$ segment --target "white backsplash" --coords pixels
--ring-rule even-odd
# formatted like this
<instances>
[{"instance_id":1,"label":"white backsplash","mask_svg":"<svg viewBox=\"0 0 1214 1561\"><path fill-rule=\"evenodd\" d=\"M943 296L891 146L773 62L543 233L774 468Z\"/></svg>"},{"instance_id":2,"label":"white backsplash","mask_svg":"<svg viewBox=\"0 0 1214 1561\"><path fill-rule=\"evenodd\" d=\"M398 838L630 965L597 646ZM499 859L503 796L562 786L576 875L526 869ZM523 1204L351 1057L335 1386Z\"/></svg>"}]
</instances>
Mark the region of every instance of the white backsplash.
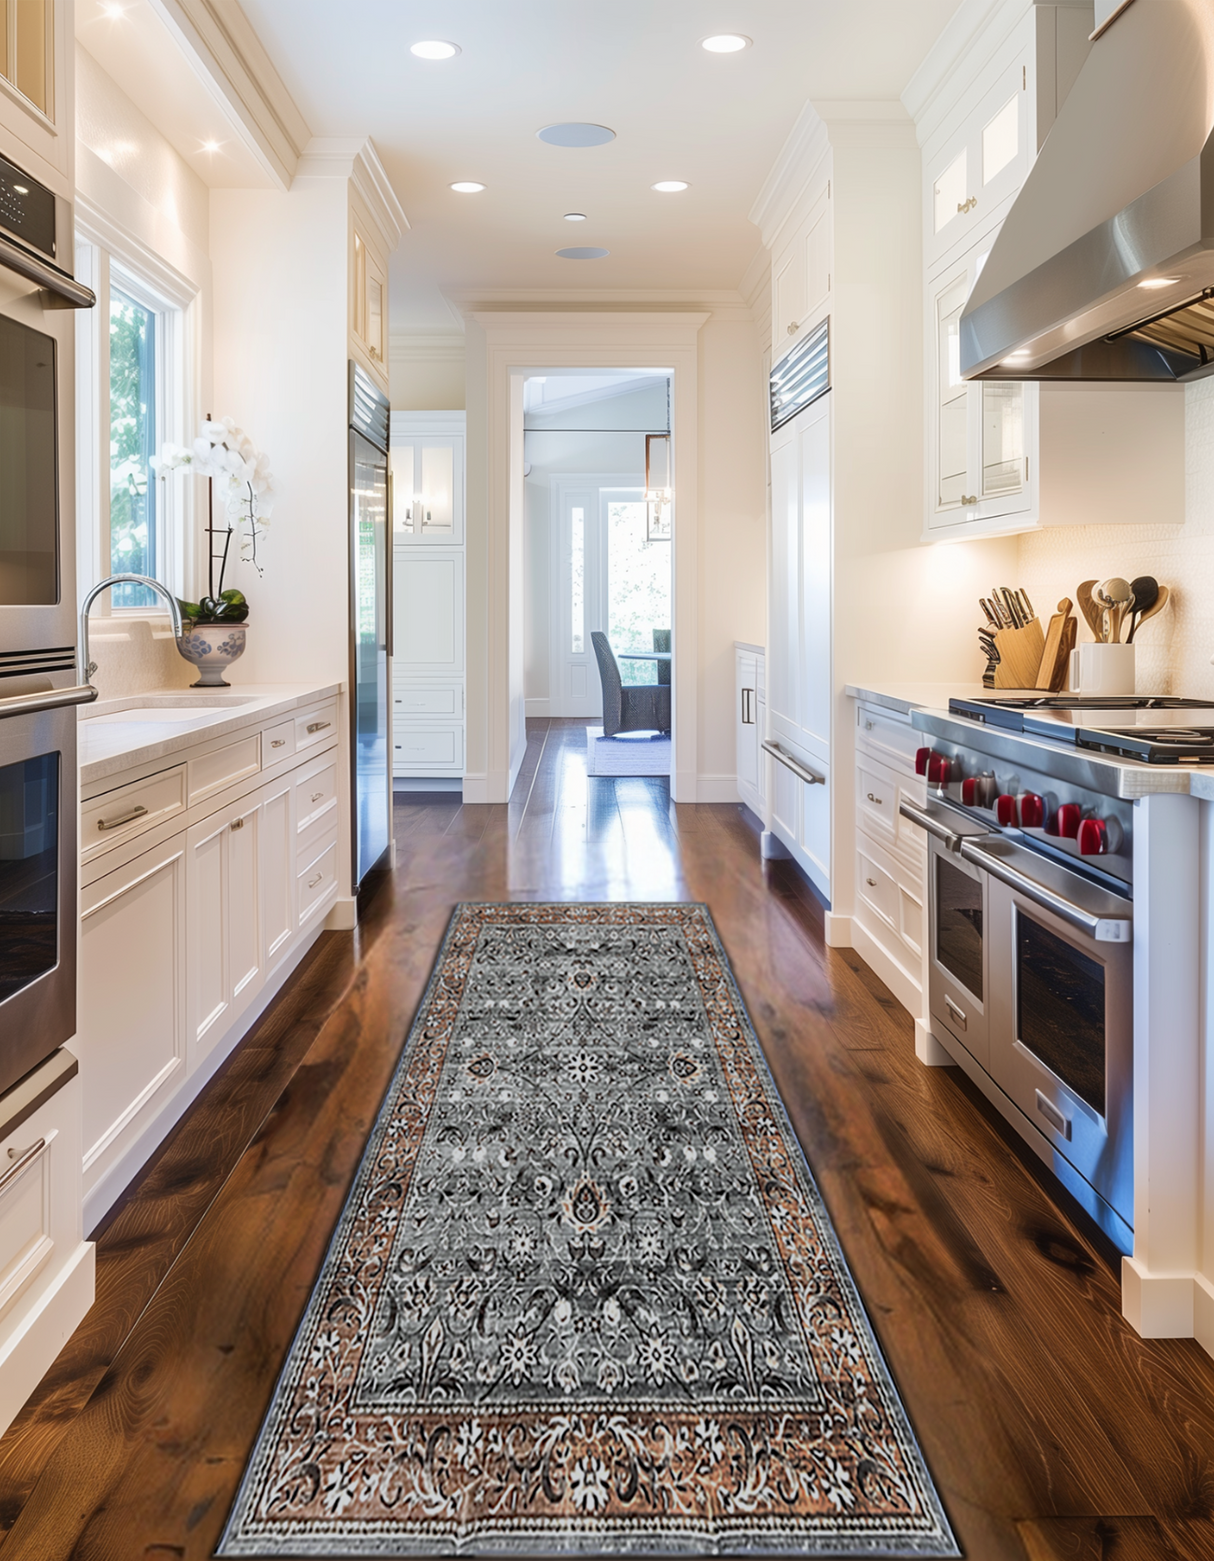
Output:
<instances>
[{"instance_id":1,"label":"white backsplash","mask_svg":"<svg viewBox=\"0 0 1214 1561\"><path fill-rule=\"evenodd\" d=\"M90 656L98 664L92 680L101 698L123 698L150 692L187 687L197 679L197 669L178 653L167 615L146 617L109 617L94 613L90 621Z\"/></svg>"},{"instance_id":2,"label":"white backsplash","mask_svg":"<svg viewBox=\"0 0 1214 1561\"><path fill-rule=\"evenodd\" d=\"M1062 597L1073 598L1081 580L1152 575L1172 593L1167 607L1136 635L1138 692L1214 698L1214 474L1214 380L1206 379L1186 387L1186 521L1183 526L1156 524L1048 528L1019 538L1019 580L1007 583L1023 585L1044 625ZM1092 638L1076 606L1080 640Z\"/></svg>"}]
</instances>

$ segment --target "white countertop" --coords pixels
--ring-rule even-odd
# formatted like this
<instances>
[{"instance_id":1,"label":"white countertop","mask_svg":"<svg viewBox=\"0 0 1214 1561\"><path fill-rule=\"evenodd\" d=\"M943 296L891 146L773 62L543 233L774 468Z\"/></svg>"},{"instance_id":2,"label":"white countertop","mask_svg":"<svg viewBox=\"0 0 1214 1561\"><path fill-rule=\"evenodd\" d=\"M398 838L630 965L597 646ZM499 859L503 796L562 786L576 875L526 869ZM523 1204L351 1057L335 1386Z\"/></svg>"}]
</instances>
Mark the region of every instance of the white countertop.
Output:
<instances>
[{"instance_id":1,"label":"white countertop","mask_svg":"<svg viewBox=\"0 0 1214 1561\"><path fill-rule=\"evenodd\" d=\"M322 698L338 695L346 686L341 682L322 684L237 685L229 689L169 690L101 701L78 707L77 743L81 785L86 785L160 758L169 759L198 742L233 733Z\"/></svg>"},{"instance_id":2,"label":"white countertop","mask_svg":"<svg viewBox=\"0 0 1214 1561\"><path fill-rule=\"evenodd\" d=\"M951 683L900 683L892 682L873 685L846 684L844 690L845 694L877 706L890 709L906 716L917 708L948 709L949 698L975 698L992 693L981 684Z\"/></svg>"}]
</instances>

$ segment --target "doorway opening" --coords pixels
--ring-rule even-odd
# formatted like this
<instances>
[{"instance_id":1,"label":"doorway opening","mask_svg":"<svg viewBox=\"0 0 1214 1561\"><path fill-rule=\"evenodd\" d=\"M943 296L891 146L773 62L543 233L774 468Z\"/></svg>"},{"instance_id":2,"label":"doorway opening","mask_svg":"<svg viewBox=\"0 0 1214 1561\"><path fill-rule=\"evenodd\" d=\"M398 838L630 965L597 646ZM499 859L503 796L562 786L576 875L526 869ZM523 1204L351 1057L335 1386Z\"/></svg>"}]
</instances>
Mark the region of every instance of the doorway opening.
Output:
<instances>
[{"instance_id":1,"label":"doorway opening","mask_svg":"<svg viewBox=\"0 0 1214 1561\"><path fill-rule=\"evenodd\" d=\"M676 649L673 630L673 568L669 500L659 496L655 443L667 468L670 433L670 374L664 371L581 368L530 372L523 385L525 505L525 695L527 716L572 719L586 722L588 774L670 775L671 669Z\"/></svg>"}]
</instances>

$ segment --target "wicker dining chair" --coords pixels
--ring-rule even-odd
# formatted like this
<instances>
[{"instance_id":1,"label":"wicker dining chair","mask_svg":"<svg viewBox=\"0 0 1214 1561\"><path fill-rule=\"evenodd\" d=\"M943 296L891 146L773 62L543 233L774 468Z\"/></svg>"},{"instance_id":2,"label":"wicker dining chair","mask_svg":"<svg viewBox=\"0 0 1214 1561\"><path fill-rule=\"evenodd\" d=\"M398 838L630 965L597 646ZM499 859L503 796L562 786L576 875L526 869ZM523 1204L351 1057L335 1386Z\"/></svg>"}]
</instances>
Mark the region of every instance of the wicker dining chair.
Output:
<instances>
[{"instance_id":1,"label":"wicker dining chair","mask_svg":"<svg viewBox=\"0 0 1214 1561\"><path fill-rule=\"evenodd\" d=\"M623 732L644 731L669 732L671 725L671 689L669 684L623 685L617 661L607 638L601 631L593 631L591 637L599 668L603 699L603 732L605 737L611 737Z\"/></svg>"}]
</instances>

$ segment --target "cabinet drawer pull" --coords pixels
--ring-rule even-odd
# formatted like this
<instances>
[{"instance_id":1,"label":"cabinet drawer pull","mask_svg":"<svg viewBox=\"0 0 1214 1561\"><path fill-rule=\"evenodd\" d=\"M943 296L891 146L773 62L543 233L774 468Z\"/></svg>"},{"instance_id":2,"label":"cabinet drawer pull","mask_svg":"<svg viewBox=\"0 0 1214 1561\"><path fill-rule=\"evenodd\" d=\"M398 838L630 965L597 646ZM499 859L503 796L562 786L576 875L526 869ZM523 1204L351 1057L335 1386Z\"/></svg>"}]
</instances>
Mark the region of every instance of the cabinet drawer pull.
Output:
<instances>
[{"instance_id":1,"label":"cabinet drawer pull","mask_svg":"<svg viewBox=\"0 0 1214 1561\"><path fill-rule=\"evenodd\" d=\"M328 720L309 723L306 728L307 733L310 734L328 728L331 724Z\"/></svg>"},{"instance_id":2,"label":"cabinet drawer pull","mask_svg":"<svg viewBox=\"0 0 1214 1561\"><path fill-rule=\"evenodd\" d=\"M867 886L872 887L877 887L877 880L870 877L866 877L865 881Z\"/></svg>"},{"instance_id":3,"label":"cabinet drawer pull","mask_svg":"<svg viewBox=\"0 0 1214 1561\"><path fill-rule=\"evenodd\" d=\"M275 739L271 741L271 748L277 748L285 745L286 739Z\"/></svg>"},{"instance_id":4,"label":"cabinet drawer pull","mask_svg":"<svg viewBox=\"0 0 1214 1561\"><path fill-rule=\"evenodd\" d=\"M244 826L245 821L242 817L231 821L231 829L235 830L242 829Z\"/></svg>"},{"instance_id":5,"label":"cabinet drawer pull","mask_svg":"<svg viewBox=\"0 0 1214 1561\"><path fill-rule=\"evenodd\" d=\"M314 877L308 880L306 888L310 889L316 886L322 881L324 875L323 871L317 873Z\"/></svg>"},{"instance_id":6,"label":"cabinet drawer pull","mask_svg":"<svg viewBox=\"0 0 1214 1561\"><path fill-rule=\"evenodd\" d=\"M799 327L799 322L793 321L788 324L787 329L787 334L791 335L796 333Z\"/></svg>"},{"instance_id":7,"label":"cabinet drawer pull","mask_svg":"<svg viewBox=\"0 0 1214 1561\"><path fill-rule=\"evenodd\" d=\"M148 813L148 807L137 803L132 809L112 819L99 819L97 828L101 831L112 830Z\"/></svg>"},{"instance_id":8,"label":"cabinet drawer pull","mask_svg":"<svg viewBox=\"0 0 1214 1561\"><path fill-rule=\"evenodd\" d=\"M876 796L870 791L866 794L868 800L878 806L883 806L883 799Z\"/></svg>"},{"instance_id":9,"label":"cabinet drawer pull","mask_svg":"<svg viewBox=\"0 0 1214 1561\"><path fill-rule=\"evenodd\" d=\"M957 210L958 214L966 214L977 206L978 200L976 196L970 196L965 202L957 204Z\"/></svg>"},{"instance_id":10,"label":"cabinet drawer pull","mask_svg":"<svg viewBox=\"0 0 1214 1561\"><path fill-rule=\"evenodd\" d=\"M963 1030L967 1029L967 1015L949 996L945 995L944 1001L955 1023Z\"/></svg>"},{"instance_id":11,"label":"cabinet drawer pull","mask_svg":"<svg viewBox=\"0 0 1214 1561\"><path fill-rule=\"evenodd\" d=\"M978 496L974 495L967 496L962 494L959 501L962 506L976 505L979 501Z\"/></svg>"},{"instance_id":12,"label":"cabinet drawer pull","mask_svg":"<svg viewBox=\"0 0 1214 1561\"><path fill-rule=\"evenodd\" d=\"M311 794L311 801L316 802L322 799L325 794L323 790L322 791L318 791Z\"/></svg>"},{"instance_id":13,"label":"cabinet drawer pull","mask_svg":"<svg viewBox=\"0 0 1214 1561\"><path fill-rule=\"evenodd\" d=\"M10 1148L9 1155L15 1162L0 1175L0 1191L46 1149L46 1138L41 1138L21 1152Z\"/></svg>"}]
</instances>

